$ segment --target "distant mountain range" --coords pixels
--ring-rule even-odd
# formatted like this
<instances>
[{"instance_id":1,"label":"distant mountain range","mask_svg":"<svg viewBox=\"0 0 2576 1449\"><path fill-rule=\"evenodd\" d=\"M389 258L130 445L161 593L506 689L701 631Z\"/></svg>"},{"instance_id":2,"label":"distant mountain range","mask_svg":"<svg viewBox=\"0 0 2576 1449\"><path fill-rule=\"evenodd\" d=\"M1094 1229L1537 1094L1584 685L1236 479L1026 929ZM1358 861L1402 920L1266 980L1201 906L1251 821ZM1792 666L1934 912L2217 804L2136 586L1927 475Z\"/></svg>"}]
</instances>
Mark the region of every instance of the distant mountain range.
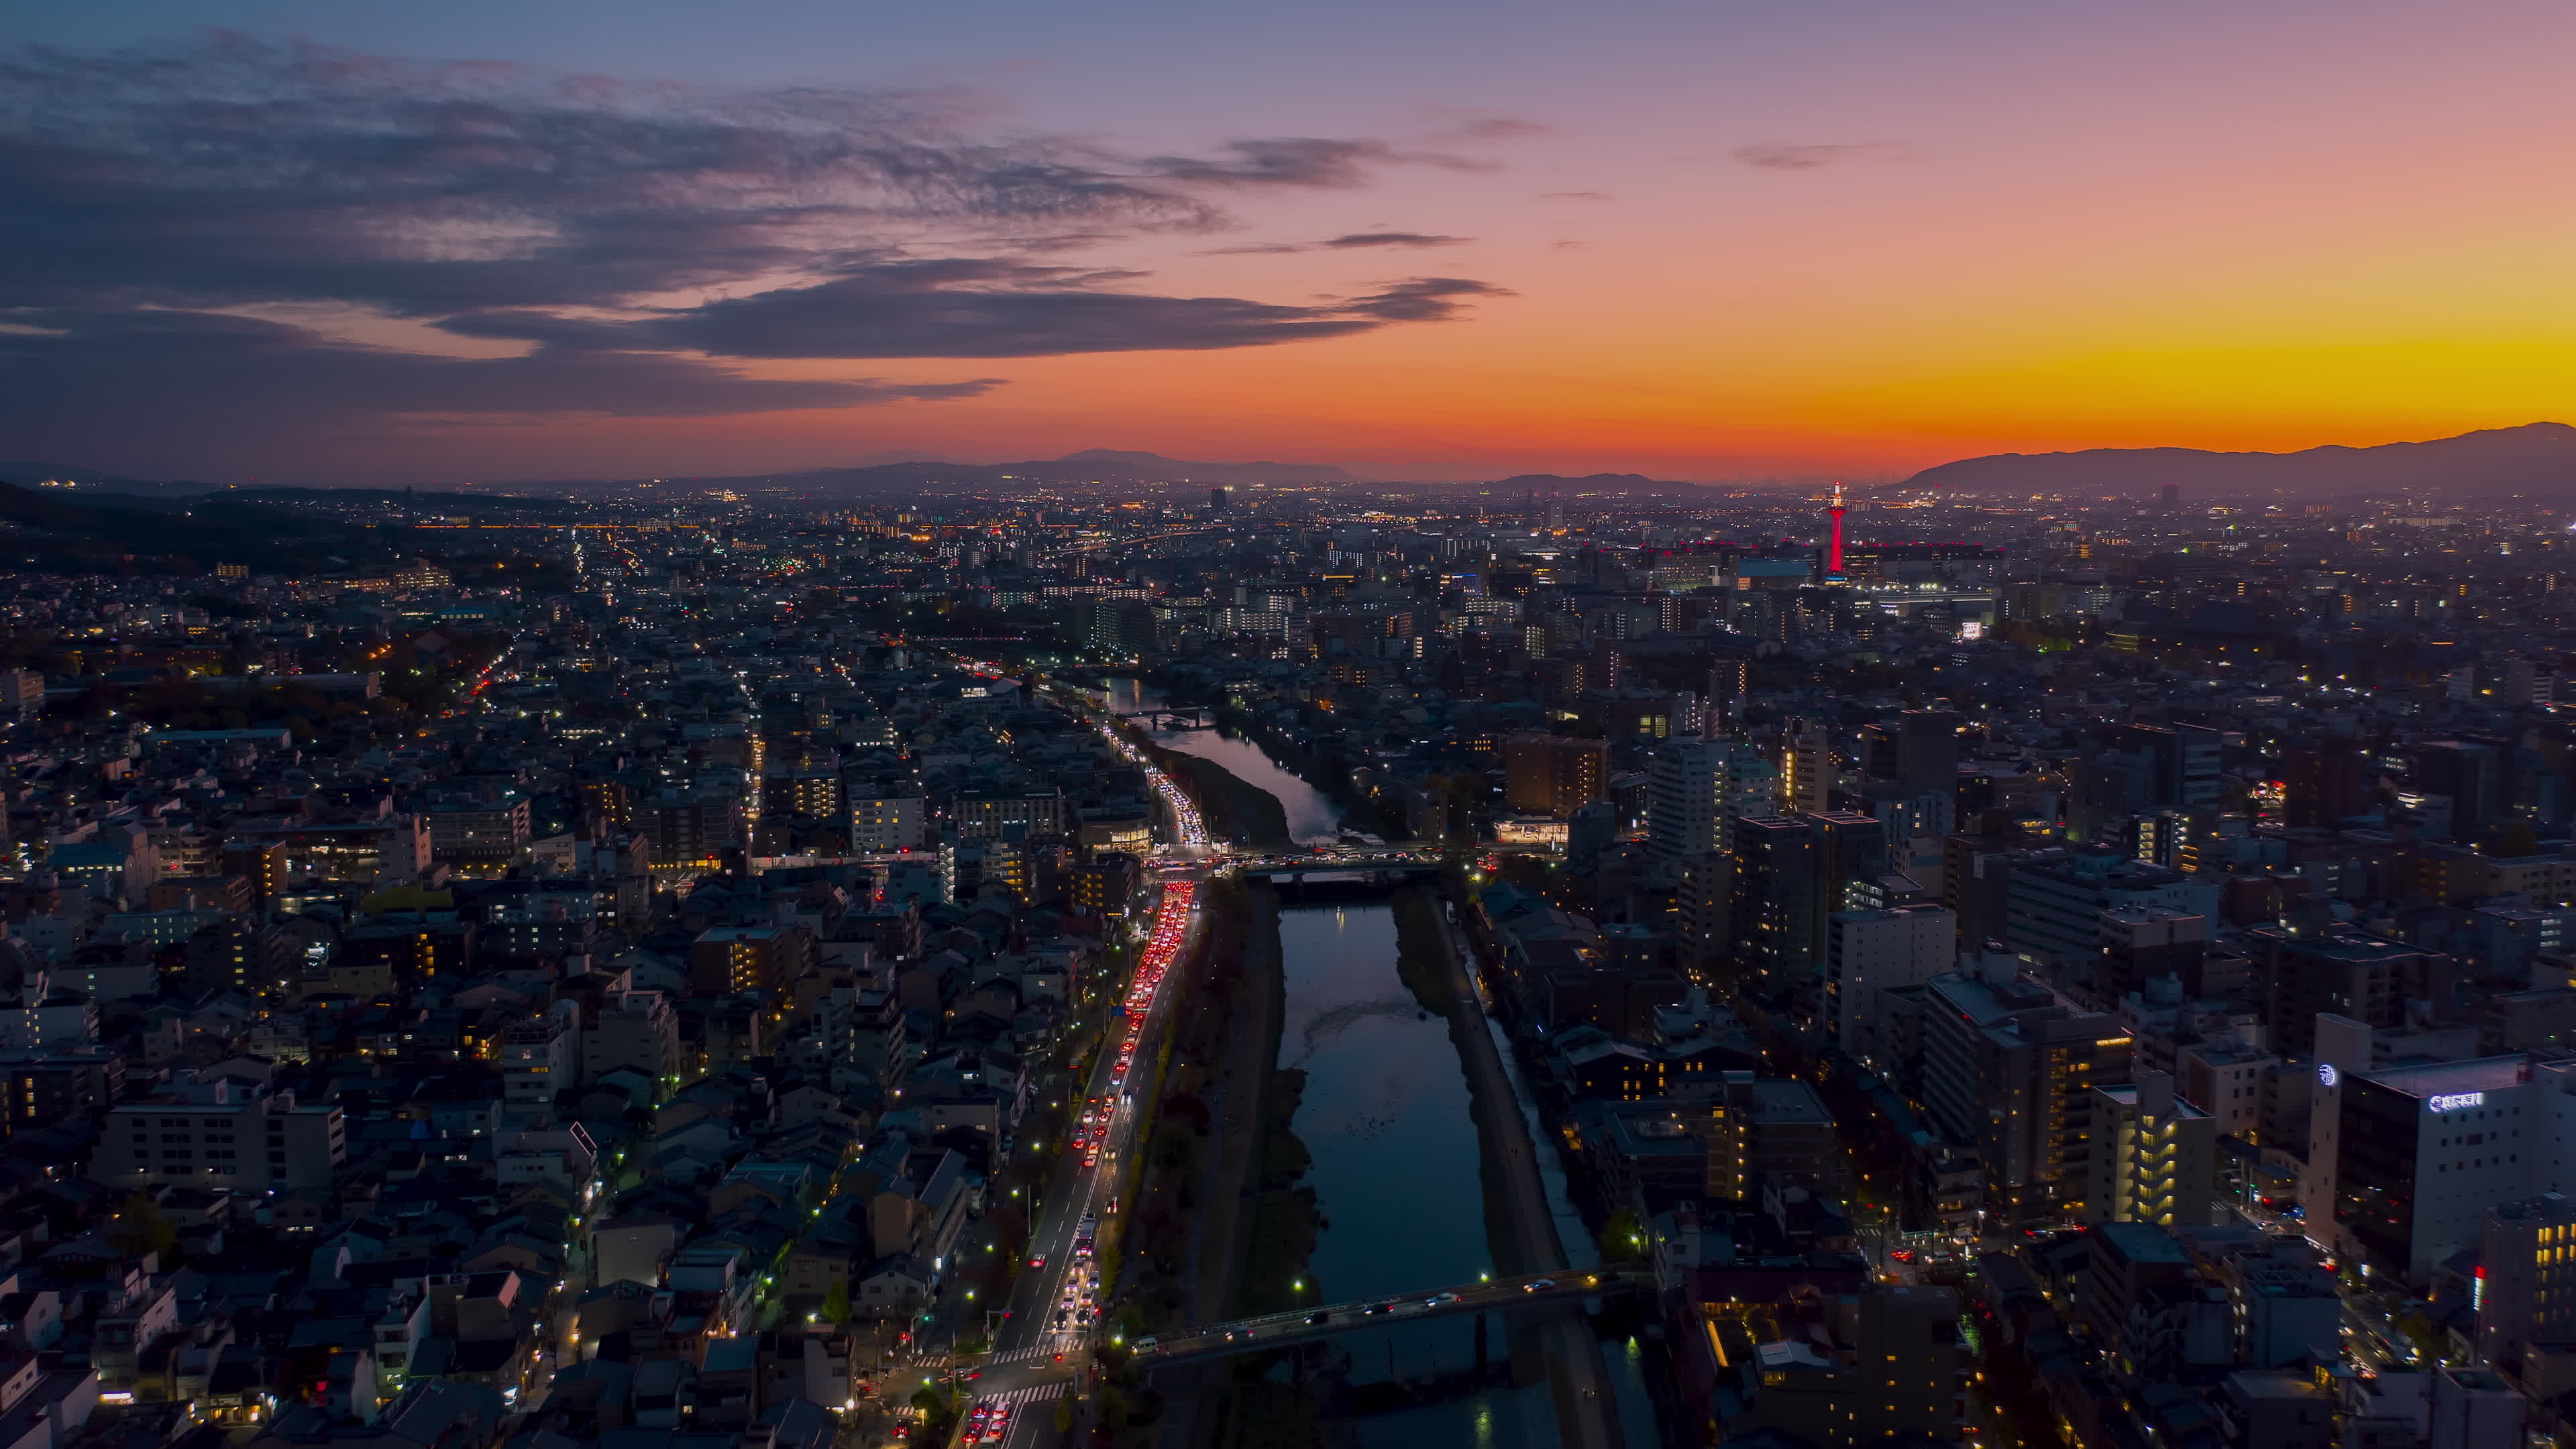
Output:
<instances>
[{"instance_id":1,"label":"distant mountain range","mask_svg":"<svg viewBox=\"0 0 2576 1449\"><path fill-rule=\"evenodd\" d=\"M1932 487L1968 494L2051 492L2150 495L2171 483L2190 501L2205 502L2252 494L2313 497L2422 491L2463 497L2517 493L2576 497L2576 426L2539 421L2518 427L2478 431L2444 439L2368 447L2326 446L2288 453L2218 452L2182 448L2102 449L2036 455L2011 453L1955 461L1924 470L1896 487Z\"/></svg>"}]
</instances>

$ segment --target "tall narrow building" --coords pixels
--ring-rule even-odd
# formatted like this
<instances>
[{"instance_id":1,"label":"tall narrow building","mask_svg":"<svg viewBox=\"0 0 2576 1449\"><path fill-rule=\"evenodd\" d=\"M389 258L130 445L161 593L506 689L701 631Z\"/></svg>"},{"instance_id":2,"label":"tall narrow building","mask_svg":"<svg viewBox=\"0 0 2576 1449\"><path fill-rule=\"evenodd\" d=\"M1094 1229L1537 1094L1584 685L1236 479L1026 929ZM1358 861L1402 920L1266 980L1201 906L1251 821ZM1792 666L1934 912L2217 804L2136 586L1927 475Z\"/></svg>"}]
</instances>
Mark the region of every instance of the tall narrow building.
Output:
<instances>
[{"instance_id":1,"label":"tall narrow building","mask_svg":"<svg viewBox=\"0 0 2576 1449\"><path fill-rule=\"evenodd\" d=\"M1830 734L1822 720L1795 718L1785 722L1781 750L1781 774L1782 808L1792 813L1820 813L1830 808L1832 792L1837 780Z\"/></svg>"}]
</instances>

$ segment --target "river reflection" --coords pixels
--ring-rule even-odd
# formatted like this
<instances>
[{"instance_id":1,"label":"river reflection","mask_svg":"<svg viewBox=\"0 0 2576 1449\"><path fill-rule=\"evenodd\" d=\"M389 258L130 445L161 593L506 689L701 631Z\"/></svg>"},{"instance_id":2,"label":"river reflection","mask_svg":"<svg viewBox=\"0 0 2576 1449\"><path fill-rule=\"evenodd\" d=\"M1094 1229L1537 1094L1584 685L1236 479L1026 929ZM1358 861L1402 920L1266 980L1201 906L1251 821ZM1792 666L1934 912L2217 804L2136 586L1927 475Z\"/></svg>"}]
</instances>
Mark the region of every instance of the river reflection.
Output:
<instances>
[{"instance_id":1,"label":"river reflection","mask_svg":"<svg viewBox=\"0 0 2576 1449\"><path fill-rule=\"evenodd\" d=\"M1333 1301L1406 1295L1473 1281L1493 1267L1486 1243L1478 1153L1467 1084L1443 1019L1423 1015L1397 979L1397 932L1388 906L1286 908L1279 915L1286 989L1280 1064L1309 1073L1294 1128L1313 1156L1308 1178L1328 1222L1310 1265L1322 1292ZM1497 1386L1419 1408L1362 1417L1355 1426L1361 1443L1372 1446L1548 1446L1558 1442L1545 1390ZM1474 1322L1459 1318L1402 1324L1344 1336L1337 1344L1351 1356L1351 1378L1359 1383L1458 1375L1474 1363ZM1497 1322L1489 1344L1491 1377L1507 1384L1507 1344Z\"/></svg>"},{"instance_id":2,"label":"river reflection","mask_svg":"<svg viewBox=\"0 0 2576 1449\"><path fill-rule=\"evenodd\" d=\"M1340 809L1326 795L1274 761L1253 740L1226 736L1213 729L1168 731L1156 729L1150 735L1160 746L1209 760L1280 801L1289 837L1297 842L1329 844L1338 837ZM1164 707L1165 696L1129 677L1108 680L1109 709L1124 716Z\"/></svg>"}]
</instances>

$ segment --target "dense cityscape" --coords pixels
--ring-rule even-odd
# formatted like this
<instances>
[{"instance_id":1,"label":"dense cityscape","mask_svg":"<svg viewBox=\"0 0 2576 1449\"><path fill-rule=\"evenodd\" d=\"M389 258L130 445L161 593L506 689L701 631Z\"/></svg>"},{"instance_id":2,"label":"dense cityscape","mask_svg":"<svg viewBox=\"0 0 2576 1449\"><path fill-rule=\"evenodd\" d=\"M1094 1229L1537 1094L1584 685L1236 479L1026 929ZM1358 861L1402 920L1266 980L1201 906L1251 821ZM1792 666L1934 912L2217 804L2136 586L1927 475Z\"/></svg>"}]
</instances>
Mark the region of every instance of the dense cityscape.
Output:
<instances>
[{"instance_id":1,"label":"dense cityscape","mask_svg":"<svg viewBox=\"0 0 2576 1449\"><path fill-rule=\"evenodd\" d=\"M59 574L108 516L136 527L179 506L31 478L0 603L6 618L5 1056L7 1442L42 1445L1149 1445L1426 1442L2507 1446L2565 1441L2576 1120L2576 800L2556 685L2569 660L2568 514L2525 500L1980 497L1925 488L1771 491L1058 484L876 501L670 482L599 497L237 490L188 502L192 518L255 517L280 548L318 527L381 544L382 568L288 570L154 556Z\"/></svg>"},{"instance_id":2,"label":"dense cityscape","mask_svg":"<svg viewBox=\"0 0 2576 1449\"><path fill-rule=\"evenodd\" d=\"M2069 5L2032 0L1311 0L1285 5L801 0L139 0L0 8L0 1449L2576 1449L2576 195L2565 187L2576 7L2496 0Z\"/></svg>"}]
</instances>

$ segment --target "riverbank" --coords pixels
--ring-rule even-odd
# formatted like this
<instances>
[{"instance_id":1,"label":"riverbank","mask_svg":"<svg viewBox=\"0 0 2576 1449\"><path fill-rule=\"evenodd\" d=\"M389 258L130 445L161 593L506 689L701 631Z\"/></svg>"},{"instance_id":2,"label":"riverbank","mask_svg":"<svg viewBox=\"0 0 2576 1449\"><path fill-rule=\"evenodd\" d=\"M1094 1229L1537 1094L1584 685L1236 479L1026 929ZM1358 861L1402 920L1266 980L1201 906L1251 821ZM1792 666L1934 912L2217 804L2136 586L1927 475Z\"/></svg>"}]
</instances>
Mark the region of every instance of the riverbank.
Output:
<instances>
[{"instance_id":1,"label":"riverbank","mask_svg":"<svg viewBox=\"0 0 2576 1449\"><path fill-rule=\"evenodd\" d=\"M1366 794L1357 788L1347 772L1319 758L1300 741L1265 728L1255 716L1229 706L1216 706L1213 713L1219 727L1254 743L1278 766L1325 795L1340 809L1346 826L1393 839L1405 838L1404 812L1400 804Z\"/></svg>"},{"instance_id":2,"label":"riverbank","mask_svg":"<svg viewBox=\"0 0 2576 1449\"><path fill-rule=\"evenodd\" d=\"M1243 929L1231 958L1209 953L1206 970L1224 984L1201 994L1181 1029L1181 1054L1193 1093L1187 1110L1197 1129L1194 1139L1156 1152L1153 1229L1160 1258L1174 1270L1155 1298L1161 1314L1139 1320L1150 1332L1181 1323L1210 1323L1228 1318L1243 1285L1260 1184L1256 1175L1277 1059L1284 994L1276 894L1265 885L1248 887L1228 881L1223 888L1242 902ZM1168 1368L1156 1376L1165 1412L1153 1441L1169 1449L1198 1449L1227 1440L1245 1420L1230 1362ZM1166 1120L1179 1120L1179 1102L1166 1103Z\"/></svg>"},{"instance_id":3,"label":"riverbank","mask_svg":"<svg viewBox=\"0 0 2576 1449\"><path fill-rule=\"evenodd\" d=\"M1275 796L1241 779L1215 762L1158 744L1140 733L1138 737L1145 754L1180 786L1196 805L1210 840L1248 845L1257 849L1278 849L1293 843L1283 805Z\"/></svg>"},{"instance_id":4,"label":"riverbank","mask_svg":"<svg viewBox=\"0 0 2576 1449\"><path fill-rule=\"evenodd\" d=\"M1487 1078L1465 1067L1472 1051L1460 1006L1460 985L1450 968L1439 896L1430 890L1407 888L1396 893L1391 905L1398 936L1398 977L1422 1009L1445 1020L1468 1083L1470 1118L1477 1134L1479 1175L1485 1235L1498 1272L1508 1275L1545 1271L1551 1266L1526 1262L1518 1246L1522 1236L1514 1227L1500 1168L1508 1148L1502 1123L1519 1120L1518 1104L1507 1095L1500 1101L1492 1100Z\"/></svg>"},{"instance_id":5,"label":"riverbank","mask_svg":"<svg viewBox=\"0 0 2576 1449\"><path fill-rule=\"evenodd\" d=\"M1569 1264L1547 1205L1538 1156L1472 979L1437 895L1413 889L1414 955L1418 975L1439 982L1455 1044L1468 1080L1480 1142L1479 1165L1489 1185L1487 1213L1500 1228L1491 1243L1497 1262L1518 1273L1562 1272ZM1570 1308L1547 1315L1538 1330L1563 1445L1609 1449L1624 1442L1618 1415L1608 1392L1607 1368L1587 1318ZM1399 911L1399 931L1408 916Z\"/></svg>"}]
</instances>

